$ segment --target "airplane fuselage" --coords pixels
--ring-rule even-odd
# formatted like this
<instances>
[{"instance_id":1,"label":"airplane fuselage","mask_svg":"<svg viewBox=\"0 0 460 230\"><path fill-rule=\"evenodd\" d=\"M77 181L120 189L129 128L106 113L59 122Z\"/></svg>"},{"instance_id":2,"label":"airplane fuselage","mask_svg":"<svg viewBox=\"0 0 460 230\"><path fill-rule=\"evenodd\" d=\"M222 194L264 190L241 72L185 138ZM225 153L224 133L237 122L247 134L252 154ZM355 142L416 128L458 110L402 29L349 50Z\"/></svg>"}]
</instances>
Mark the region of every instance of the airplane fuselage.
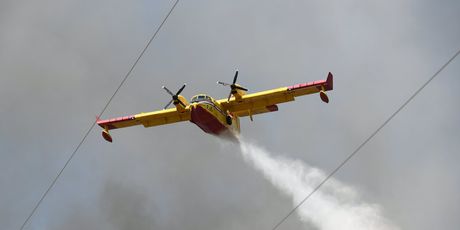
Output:
<instances>
[{"instance_id":1,"label":"airplane fuselage","mask_svg":"<svg viewBox=\"0 0 460 230\"><path fill-rule=\"evenodd\" d=\"M195 124L202 129L206 133L218 136L226 136L233 137L240 132L239 118L224 110L224 108L212 98L206 95L198 95L193 98L203 97L203 99L199 101L194 101L193 99L190 105L191 113L191 117L190 121Z\"/></svg>"}]
</instances>

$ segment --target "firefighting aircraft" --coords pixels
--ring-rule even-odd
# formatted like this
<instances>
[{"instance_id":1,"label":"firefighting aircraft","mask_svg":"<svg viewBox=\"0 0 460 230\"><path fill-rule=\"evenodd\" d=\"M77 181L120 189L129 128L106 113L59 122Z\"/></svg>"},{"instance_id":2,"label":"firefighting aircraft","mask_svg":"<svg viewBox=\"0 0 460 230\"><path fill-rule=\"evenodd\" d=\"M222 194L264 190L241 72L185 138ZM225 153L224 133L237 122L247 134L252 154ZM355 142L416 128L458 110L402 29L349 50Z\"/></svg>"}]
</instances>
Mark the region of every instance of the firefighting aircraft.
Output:
<instances>
[{"instance_id":1,"label":"firefighting aircraft","mask_svg":"<svg viewBox=\"0 0 460 230\"><path fill-rule=\"evenodd\" d=\"M254 115L271 112L278 111L278 104L286 102L294 101L295 97L311 94L318 93L323 102L328 103L329 99L325 91L333 90L333 75L329 72L326 80L315 81L306 83L248 94L246 95L247 89L236 83L238 76L238 71L237 69L232 83L216 82L224 86L229 86L231 90L228 98L216 100L205 94L199 94L194 96L189 103L181 94L187 84L184 84L174 95L166 86L161 87L173 98L162 110L104 120L97 118L97 124L103 128L102 135L105 140L109 142L113 140L109 132L110 130L139 125L146 127L156 126L174 123L184 121L189 121L195 124L205 132L213 135L225 137L235 140L240 130L240 123L239 118L249 116L252 122ZM173 103L175 108L167 108Z\"/></svg>"}]
</instances>

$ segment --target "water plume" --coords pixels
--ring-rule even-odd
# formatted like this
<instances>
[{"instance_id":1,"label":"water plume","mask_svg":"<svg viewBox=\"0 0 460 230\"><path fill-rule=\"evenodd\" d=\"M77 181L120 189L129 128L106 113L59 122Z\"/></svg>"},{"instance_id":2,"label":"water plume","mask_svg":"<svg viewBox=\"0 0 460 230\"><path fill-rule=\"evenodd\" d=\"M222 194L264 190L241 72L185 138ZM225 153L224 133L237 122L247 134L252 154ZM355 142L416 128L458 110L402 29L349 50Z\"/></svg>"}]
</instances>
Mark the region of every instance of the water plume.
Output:
<instances>
[{"instance_id":1,"label":"water plume","mask_svg":"<svg viewBox=\"0 0 460 230\"><path fill-rule=\"evenodd\" d=\"M340 182L335 179L331 178L306 202L297 209L297 213L300 217L302 221L312 225L321 230L334 230L338 229L347 230L395 230L400 228L395 226L383 216L381 207L376 204L367 203L361 200L358 193L355 189ZM289 159L285 157L274 157L266 150L240 138L240 145L243 158L255 168L280 191L291 198L294 206L300 203L326 176L321 170L310 166L302 161L298 160Z\"/></svg>"}]
</instances>

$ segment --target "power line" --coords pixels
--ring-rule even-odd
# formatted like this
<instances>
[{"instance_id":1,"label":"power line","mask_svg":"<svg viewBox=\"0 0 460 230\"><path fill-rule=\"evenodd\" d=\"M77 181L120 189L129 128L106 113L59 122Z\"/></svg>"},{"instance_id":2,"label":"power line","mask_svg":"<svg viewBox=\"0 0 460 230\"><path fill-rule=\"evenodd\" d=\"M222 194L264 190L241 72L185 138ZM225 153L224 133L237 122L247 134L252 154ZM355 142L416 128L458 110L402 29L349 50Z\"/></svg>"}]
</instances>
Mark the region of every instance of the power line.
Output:
<instances>
[{"instance_id":1,"label":"power line","mask_svg":"<svg viewBox=\"0 0 460 230\"><path fill-rule=\"evenodd\" d=\"M274 226L272 230L276 229L290 216L301 206L316 192L338 171L352 158L377 134L408 104L430 83L431 83L433 79L437 77L439 73L443 71L460 53L460 48L440 69L436 72L417 90L390 116L360 145L343 161L319 184L300 202L282 219Z\"/></svg>"},{"instance_id":2,"label":"power line","mask_svg":"<svg viewBox=\"0 0 460 230\"><path fill-rule=\"evenodd\" d=\"M176 0L170 10L161 23L157 28L152 36L146 45L132 65L115 91L109 99L98 116L99 118L103 114L110 104L115 96L131 74L134 69L142 57L165 23L175 8L179 1L180 0ZM47 195L54 186L61 175L85 141L87 137L96 124L96 121L94 121L89 128L68 159L51 183L40 199L34 207L31 212L22 225L20 230L23 230L26 225L30 219L32 217Z\"/></svg>"}]
</instances>

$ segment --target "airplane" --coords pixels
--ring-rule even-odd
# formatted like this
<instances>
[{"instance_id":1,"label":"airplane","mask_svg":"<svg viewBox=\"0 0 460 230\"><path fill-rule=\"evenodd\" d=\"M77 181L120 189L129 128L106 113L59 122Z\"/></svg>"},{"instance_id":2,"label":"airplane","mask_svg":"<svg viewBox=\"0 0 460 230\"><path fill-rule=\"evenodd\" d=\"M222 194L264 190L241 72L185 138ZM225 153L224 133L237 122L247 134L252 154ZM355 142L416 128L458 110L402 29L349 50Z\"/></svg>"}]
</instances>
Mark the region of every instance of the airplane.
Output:
<instances>
[{"instance_id":1,"label":"airplane","mask_svg":"<svg viewBox=\"0 0 460 230\"><path fill-rule=\"evenodd\" d=\"M249 94L245 93L249 90L236 83L238 76L238 70L236 70L232 84L218 81L217 83L221 85L230 87L230 92L227 98L216 100L205 94L199 94L191 98L189 103L181 94L187 84L184 84L175 94L164 86L162 87L172 98L166 106L161 110L104 120L97 118L97 124L103 128L102 135L105 140L109 142L114 141L108 131L116 129L139 125L146 127L151 127L185 121L189 121L195 124L205 132L209 134L226 138L232 140L236 140L240 130L240 123L239 118L249 116L250 120L253 121L253 116L260 114L278 111L277 104L294 101L296 97L317 93L319 93L320 99L327 104L329 101L326 91L333 90L333 75L329 72L326 80L321 80L284 87ZM175 108L167 108L173 103Z\"/></svg>"}]
</instances>

